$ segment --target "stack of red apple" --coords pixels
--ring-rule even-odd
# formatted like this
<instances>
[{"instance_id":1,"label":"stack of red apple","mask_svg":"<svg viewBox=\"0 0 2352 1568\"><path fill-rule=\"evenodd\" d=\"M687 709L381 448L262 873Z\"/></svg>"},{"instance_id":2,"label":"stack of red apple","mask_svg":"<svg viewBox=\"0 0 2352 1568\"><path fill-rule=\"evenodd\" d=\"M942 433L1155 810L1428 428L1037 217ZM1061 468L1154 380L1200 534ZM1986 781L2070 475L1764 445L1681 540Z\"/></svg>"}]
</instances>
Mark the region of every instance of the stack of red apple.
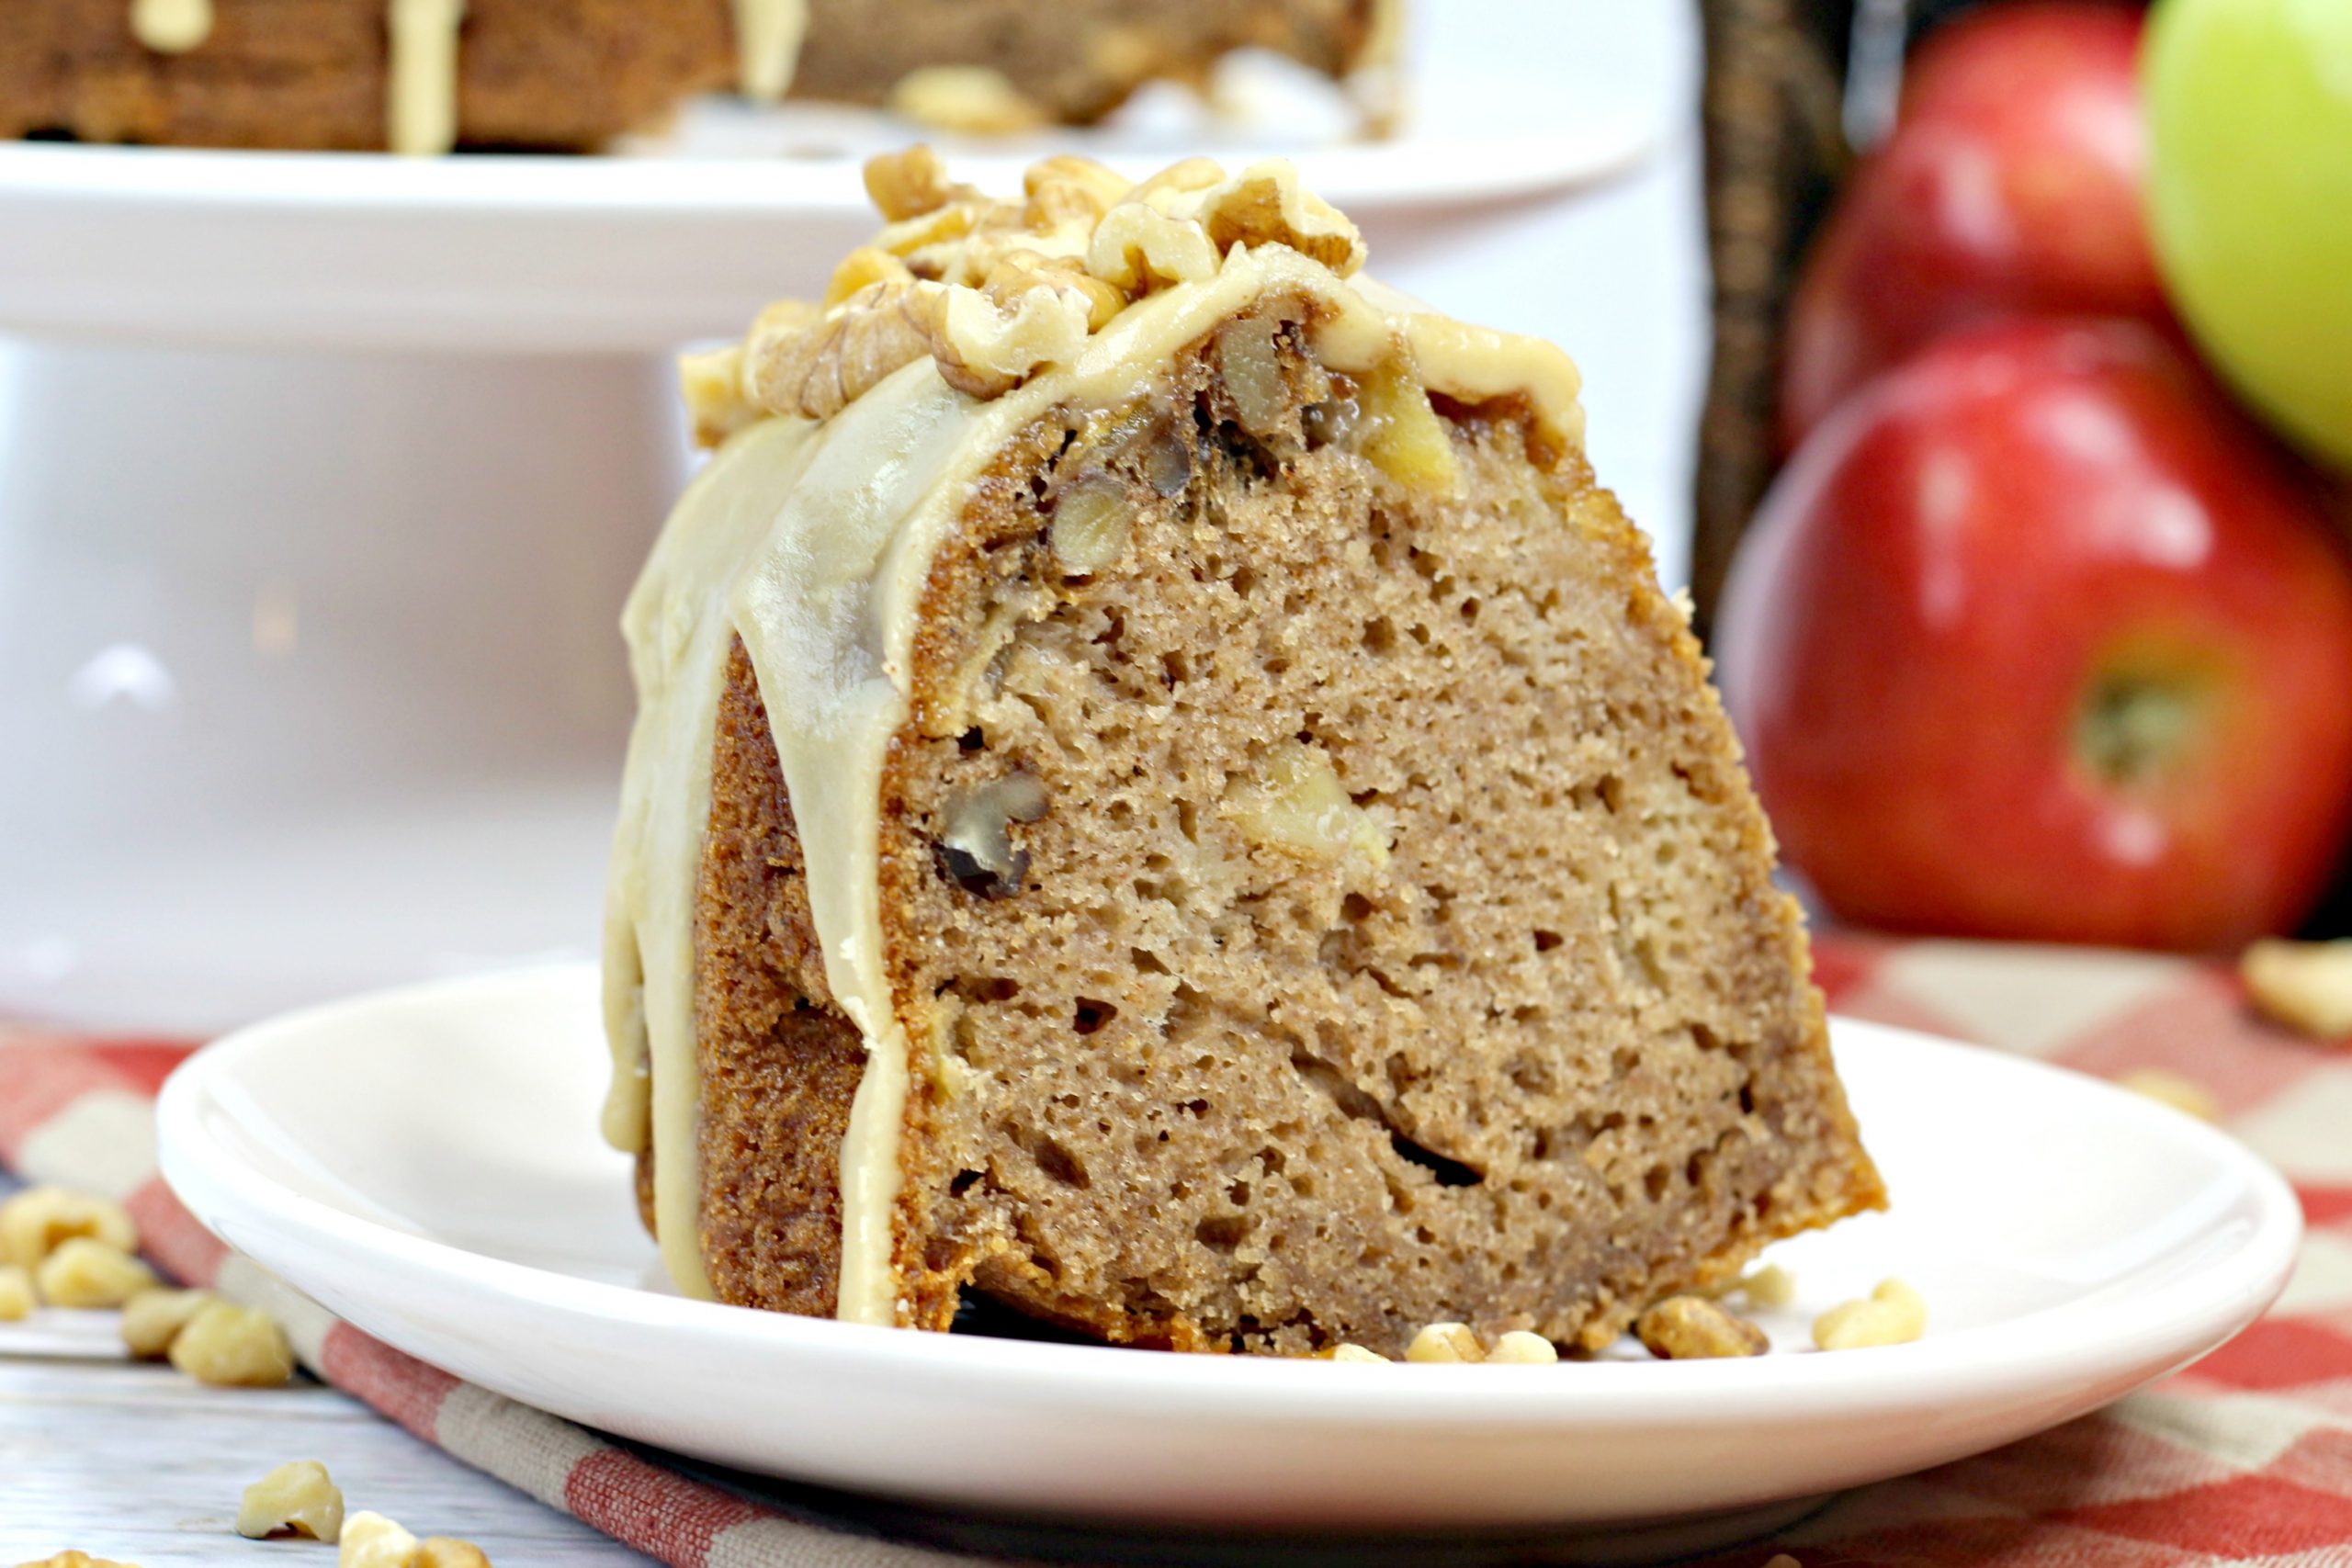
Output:
<instances>
[{"instance_id":1,"label":"stack of red apple","mask_svg":"<svg viewBox=\"0 0 2352 1568\"><path fill-rule=\"evenodd\" d=\"M1832 914L1861 923L1964 934L2213 950L2298 927L2334 880L2352 822L2352 564L2325 459L2352 460L2352 0L2160 0L2154 13L2100 0L1994 0L1932 31L1912 56L1897 129L1849 179L1807 260L1788 327L1781 410L1789 458L1744 542L1715 622L1723 686L1787 857Z\"/></svg>"}]
</instances>

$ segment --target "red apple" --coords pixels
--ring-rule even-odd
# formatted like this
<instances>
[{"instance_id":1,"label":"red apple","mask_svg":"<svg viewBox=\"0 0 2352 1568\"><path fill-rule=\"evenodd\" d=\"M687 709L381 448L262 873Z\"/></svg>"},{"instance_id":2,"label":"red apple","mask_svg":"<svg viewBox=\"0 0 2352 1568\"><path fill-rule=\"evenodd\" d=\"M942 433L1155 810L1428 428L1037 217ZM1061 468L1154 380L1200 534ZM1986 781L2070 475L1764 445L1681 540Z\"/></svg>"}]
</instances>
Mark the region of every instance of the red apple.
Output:
<instances>
[{"instance_id":1,"label":"red apple","mask_svg":"<svg viewBox=\"0 0 2352 1568\"><path fill-rule=\"evenodd\" d=\"M1855 388L1951 329L2010 314L2109 315L2168 320L2143 212L2146 142L2134 75L2141 25L2138 11L2092 0L2018 0L1980 7L1930 33L1905 73L1903 115L1888 143L1856 169L1817 237L1792 301L1780 398L1781 432L1789 448Z\"/></svg>"},{"instance_id":2,"label":"red apple","mask_svg":"<svg viewBox=\"0 0 2352 1568\"><path fill-rule=\"evenodd\" d=\"M2019 321L1950 336L1865 389L1817 430L1774 484L1734 565L1716 624L1724 693L1786 853L1832 911L1853 921L1933 932L2215 950L2297 925L2328 881L2352 820L2352 570L2304 471L2251 426L2164 337L2137 323Z\"/></svg>"}]
</instances>

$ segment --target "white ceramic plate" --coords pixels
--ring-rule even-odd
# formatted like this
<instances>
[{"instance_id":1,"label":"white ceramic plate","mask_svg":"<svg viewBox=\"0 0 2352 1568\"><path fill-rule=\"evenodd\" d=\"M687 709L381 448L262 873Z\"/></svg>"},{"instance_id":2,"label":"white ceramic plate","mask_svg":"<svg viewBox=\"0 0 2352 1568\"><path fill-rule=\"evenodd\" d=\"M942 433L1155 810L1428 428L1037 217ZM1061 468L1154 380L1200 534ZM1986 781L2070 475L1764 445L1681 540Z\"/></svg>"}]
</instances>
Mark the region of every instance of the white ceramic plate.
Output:
<instances>
[{"instance_id":1,"label":"white ceramic plate","mask_svg":"<svg viewBox=\"0 0 2352 1568\"><path fill-rule=\"evenodd\" d=\"M163 1169L177 1194L220 1236L371 1334L480 1384L593 1426L741 1469L941 1504L1104 1519L1295 1529L1600 1526L1759 1506L1865 1483L1978 1451L2083 1414L2213 1348L2256 1316L2283 1287L2300 1234L2299 1209L2281 1179L2226 1135L2085 1077L1922 1036L1843 1020L1832 1026L1841 1070L1894 1196L1894 1209L1776 1248L1799 1279L1800 1302L1766 1318L1781 1349L1752 1360L1662 1363L1634 1359L1553 1368L1379 1366L1200 1357L876 1329L691 1302L653 1286L653 1251L633 1213L627 1163L594 1131L604 1067L592 969L568 965L390 992L298 1014L234 1034L195 1056L165 1086L160 1117ZM1810 1314L1892 1274L1912 1280L1931 1305L1930 1335L1915 1345L1828 1355L1802 1349Z\"/></svg>"},{"instance_id":2,"label":"white ceramic plate","mask_svg":"<svg viewBox=\"0 0 2352 1568\"><path fill-rule=\"evenodd\" d=\"M860 178L865 156L924 136L921 128L880 113L797 104L758 113L718 102L692 108L671 134L586 159L480 156L407 161L371 154L269 153L0 143L0 326L256 344L562 351L667 349L680 340L729 331L779 293L819 288L834 258L869 236L875 223ZM960 175L992 190L1017 189L1020 169L1046 151L1084 151L1141 176L1187 152L1210 152L1233 165L1272 153L1295 157L1310 186L1367 225L1379 246L1412 209L1531 195L1611 174L1637 160L1663 136L1682 98L1658 90L1687 35L1670 8L1601 0L1436 0L1422 10L1406 130L1386 141L1353 141L1351 117L1314 111L1314 85L1258 73L1262 113L1210 117L1172 98L1136 104L1104 127L984 141L937 137Z\"/></svg>"}]
</instances>

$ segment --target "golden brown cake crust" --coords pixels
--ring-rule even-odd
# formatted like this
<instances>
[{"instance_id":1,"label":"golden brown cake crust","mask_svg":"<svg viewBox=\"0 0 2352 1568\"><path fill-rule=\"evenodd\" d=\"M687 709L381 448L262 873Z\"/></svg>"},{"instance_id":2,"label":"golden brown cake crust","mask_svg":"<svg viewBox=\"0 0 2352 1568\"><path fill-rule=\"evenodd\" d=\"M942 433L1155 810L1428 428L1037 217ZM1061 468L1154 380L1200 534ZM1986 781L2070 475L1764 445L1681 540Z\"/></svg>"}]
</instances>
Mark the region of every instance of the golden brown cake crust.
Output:
<instances>
[{"instance_id":1,"label":"golden brown cake crust","mask_svg":"<svg viewBox=\"0 0 2352 1568\"><path fill-rule=\"evenodd\" d=\"M808 907L801 851L767 719L749 659L738 641L730 658L718 719L711 810L696 898L696 996L702 1245L718 1296L820 1316L834 1311L840 1265L842 1217L838 1152L865 1060L857 1030L831 1007Z\"/></svg>"},{"instance_id":2,"label":"golden brown cake crust","mask_svg":"<svg viewBox=\"0 0 2352 1568\"><path fill-rule=\"evenodd\" d=\"M0 136L60 135L88 141L261 149L376 150L386 145L386 0L214 0L214 30L199 48L176 55L144 49L131 32L130 0L14 0L0 31ZM661 118L684 97L729 85L736 66L728 0L470 0L459 34L459 142L470 146L581 150Z\"/></svg>"},{"instance_id":3,"label":"golden brown cake crust","mask_svg":"<svg viewBox=\"0 0 2352 1568\"><path fill-rule=\"evenodd\" d=\"M1361 390L1306 359L1296 300L1256 307L1290 397L1278 423L1233 404L1214 333L1171 367L1172 385L1125 417L1040 419L986 473L930 574L911 676L911 719L889 749L881 799L883 932L896 1004L922 1071L909 1106L896 1260L902 1323L944 1328L966 1287L1108 1339L1180 1348L1312 1352L1342 1337L1395 1353L1421 1324L1446 1317L1598 1347L1653 1299L1722 1280L1767 1242L1884 1201L1835 1078L1795 906L1770 884L1772 845L1684 618L1657 591L1645 545L1574 454L1530 446L1514 410L1439 403L1462 488L1441 502L1399 485L1329 429ZM809 1128L846 1122L854 1034L827 1009L773 743L739 652L722 714L701 923L703 1048L764 1076L705 1083L705 1239L722 1300L827 1312L840 1241L822 1147L746 1093L785 1097ZM1237 833L1230 806L1293 741L1326 753L1350 799L1394 840L1382 857L1302 856ZM993 884L945 852L961 804L1016 773L1041 783L1047 808L1011 828L1020 871ZM1073 484L1117 486L1133 535L1115 567L1073 573L1054 557L1053 523ZM758 1238L720 1232L747 1190L776 1219Z\"/></svg>"}]
</instances>

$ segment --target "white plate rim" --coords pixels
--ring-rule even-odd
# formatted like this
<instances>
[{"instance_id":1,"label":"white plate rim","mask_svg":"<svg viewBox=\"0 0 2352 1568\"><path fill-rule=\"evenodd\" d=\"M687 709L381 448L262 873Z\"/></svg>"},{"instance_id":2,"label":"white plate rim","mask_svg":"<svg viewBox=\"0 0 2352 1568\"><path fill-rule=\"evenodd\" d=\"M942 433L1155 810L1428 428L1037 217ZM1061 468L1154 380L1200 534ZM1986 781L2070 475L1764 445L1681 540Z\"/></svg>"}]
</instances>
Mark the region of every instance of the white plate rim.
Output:
<instances>
[{"instance_id":1,"label":"white plate rim","mask_svg":"<svg viewBox=\"0 0 2352 1568\"><path fill-rule=\"evenodd\" d=\"M866 219L872 210L856 162L734 157L463 153L438 160L405 159L368 152L288 152L0 141L0 211L11 201L34 200L87 210L436 218L492 217L509 223L581 220L645 220L672 217L766 219L817 216ZM1235 169L1261 156L1290 158L1309 187L1341 208L1357 212L1501 200L1609 178L1647 157L1659 143L1659 126L1611 119L1576 132L1542 137L1465 137L1432 142L1225 151L1220 160ZM1011 154L956 145L945 150L958 176L989 189L1012 189L1041 150ZM1140 178L1165 161L1109 147L1103 160Z\"/></svg>"},{"instance_id":2,"label":"white plate rim","mask_svg":"<svg viewBox=\"0 0 2352 1568\"><path fill-rule=\"evenodd\" d=\"M1236 1404L1276 1413L1295 1431L1398 1419L1438 1429L1557 1426L1567 1414L1589 1431L1701 1416L1715 1419L1782 1418L1807 1409L1910 1406L1941 1396L1973 1399L2079 1376L2086 1333L2117 1363L2160 1358L2148 1382L2220 1346L2277 1299L2295 1264L2302 1226L2300 1206L2283 1178L2227 1134L2085 1076L2044 1063L1863 1021L1833 1019L1835 1032L1968 1057L1973 1066L2071 1094L2113 1095L2110 1112L2144 1119L2154 1136L2187 1140L2233 1171L2255 1199L2260 1221L2226 1258L2164 1289L2109 1303L2064 1302L1996 1324L1949 1330L1913 1344L1832 1355L1792 1354L1694 1363L1591 1362L1561 1378L1532 1378L1482 1366L1424 1366L1408 1374L1336 1373L1333 1364L1259 1358L1186 1356L876 1328L720 1305L573 1277L409 1235L285 1188L236 1161L201 1130L207 1099L235 1081L235 1068L280 1040L379 1009L466 1007L524 984L578 985L590 965L552 965L407 987L307 1009L232 1033L193 1055L167 1079L158 1103L159 1156L164 1178L199 1221L230 1214L332 1253L337 1231L355 1232L377 1253L467 1289L492 1290L517 1303L616 1325L724 1335L784 1353L817 1353L882 1374L946 1380L1025 1404L1037 1402L1040 1375L1069 1372L1069 1357L1084 1358L1084 1379L1052 1378L1054 1404L1132 1410L1140 1398L1167 1412L1232 1416Z\"/></svg>"}]
</instances>

